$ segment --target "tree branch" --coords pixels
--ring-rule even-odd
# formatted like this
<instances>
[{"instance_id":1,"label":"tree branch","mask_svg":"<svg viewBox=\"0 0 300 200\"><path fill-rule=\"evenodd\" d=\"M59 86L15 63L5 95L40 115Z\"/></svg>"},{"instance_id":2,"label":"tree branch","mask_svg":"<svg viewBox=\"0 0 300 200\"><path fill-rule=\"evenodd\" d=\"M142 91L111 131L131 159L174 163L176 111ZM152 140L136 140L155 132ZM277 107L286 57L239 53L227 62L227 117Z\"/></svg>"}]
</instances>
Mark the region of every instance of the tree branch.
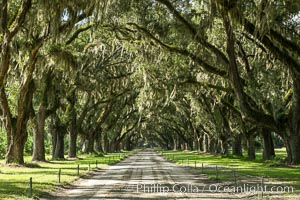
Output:
<instances>
[{"instance_id":1,"label":"tree branch","mask_svg":"<svg viewBox=\"0 0 300 200\"><path fill-rule=\"evenodd\" d=\"M65 44L68 45L72 43L79 35L81 33L91 28L93 25L90 25L79 29L75 31L71 37L67 40Z\"/></svg>"},{"instance_id":2,"label":"tree branch","mask_svg":"<svg viewBox=\"0 0 300 200\"><path fill-rule=\"evenodd\" d=\"M201 44L207 48L212 52L219 58L223 61L226 66L227 64L228 66L229 62L225 54L216 47L210 43L200 37L198 33L196 28L183 17L176 9L169 0L155 0L165 5L168 9L175 17L178 20L182 23L195 39L197 41Z\"/></svg>"},{"instance_id":3,"label":"tree branch","mask_svg":"<svg viewBox=\"0 0 300 200\"><path fill-rule=\"evenodd\" d=\"M164 43L158 39L151 33L146 29L134 23L129 23L129 25L133 25L134 26L139 30L143 32L146 36L153 40L161 46L165 48L171 52L178 53L182 55L186 56L190 58L199 65L201 66L207 71L214 74L218 75L222 77L226 77L227 76L227 72L226 71L212 66L204 61L199 57L185 49L182 49L177 47L173 47L169 45Z\"/></svg>"},{"instance_id":4,"label":"tree branch","mask_svg":"<svg viewBox=\"0 0 300 200\"><path fill-rule=\"evenodd\" d=\"M24 0L22 5L20 9L21 9L21 11L20 15L18 15L14 23L12 24L14 24L11 29L10 31L9 29L10 33L10 38L14 37L14 36L18 31L23 23L24 23L26 16L30 9L32 4L32 1L30 0Z\"/></svg>"}]
</instances>

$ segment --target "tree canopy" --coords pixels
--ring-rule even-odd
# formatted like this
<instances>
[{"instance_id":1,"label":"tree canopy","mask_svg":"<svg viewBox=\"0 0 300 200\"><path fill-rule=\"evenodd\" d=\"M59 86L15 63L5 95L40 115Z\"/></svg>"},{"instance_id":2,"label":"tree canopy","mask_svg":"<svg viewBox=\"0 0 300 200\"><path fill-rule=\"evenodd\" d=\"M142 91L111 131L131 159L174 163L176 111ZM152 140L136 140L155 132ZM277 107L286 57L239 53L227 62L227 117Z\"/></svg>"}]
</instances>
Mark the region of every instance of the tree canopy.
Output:
<instances>
[{"instance_id":1,"label":"tree canopy","mask_svg":"<svg viewBox=\"0 0 300 200\"><path fill-rule=\"evenodd\" d=\"M252 0L142 0L114 0L68 1L2 0L0 4L1 10L0 43L1 41L0 96L2 127L0 145L0 155L5 156L5 163L24 163L24 152L32 154L32 160L45 161L45 153L51 153L53 159L63 159L67 153L69 157L76 157L79 151L86 153L102 153L146 146L158 146L170 149L191 149L225 155L234 154L242 157L243 146L247 150L249 158L255 158L255 150L259 144L263 150L265 160L275 156L274 147L282 145L287 149L286 163L300 164L300 2L291 0L262 1Z\"/></svg>"}]
</instances>

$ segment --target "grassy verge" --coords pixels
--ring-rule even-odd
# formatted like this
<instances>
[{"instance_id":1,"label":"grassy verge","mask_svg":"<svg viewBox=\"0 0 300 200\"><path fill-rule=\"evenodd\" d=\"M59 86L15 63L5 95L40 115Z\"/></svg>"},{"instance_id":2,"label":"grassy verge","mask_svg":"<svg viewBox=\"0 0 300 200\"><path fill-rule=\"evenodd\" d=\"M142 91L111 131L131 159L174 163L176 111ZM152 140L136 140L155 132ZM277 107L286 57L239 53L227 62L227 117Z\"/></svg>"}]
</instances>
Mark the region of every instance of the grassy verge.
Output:
<instances>
[{"instance_id":1,"label":"grassy verge","mask_svg":"<svg viewBox=\"0 0 300 200\"><path fill-rule=\"evenodd\" d=\"M30 163L31 157L25 157L26 166L10 165L12 166L4 166L4 165L0 167L0 199L30 199L29 196L30 192L29 187L29 181L32 176L32 198L48 192L60 186L68 184L75 180L79 177L88 173L88 169L92 170L96 169L96 162L99 169L111 164L115 163L134 152L124 152L120 153L114 153L108 154L103 157L99 157L96 155L79 155L80 159L76 160L70 160L54 161L34 163ZM60 183L58 183L58 173L59 169L61 170ZM78 173L78 165L79 167L79 176ZM0 162L4 163L2 159Z\"/></svg>"},{"instance_id":2,"label":"grassy verge","mask_svg":"<svg viewBox=\"0 0 300 200\"><path fill-rule=\"evenodd\" d=\"M276 149L276 156L273 160L265 161L261 159L262 155L259 152L256 160L249 160L245 158L229 157L224 157L208 154L200 154L196 152L190 151L160 151L166 158L179 164L187 166L194 167L196 161L197 170L201 173L207 174L211 179L218 177L218 179L222 179L225 181L233 178L232 172L234 171L239 174L263 177L267 178L268 180L272 180L280 182L284 184L292 185L298 193L300 190L300 165L292 166L284 166L279 164L279 160L285 157L285 149ZM216 173L216 165L219 172ZM202 168L202 163L204 167Z\"/></svg>"}]
</instances>

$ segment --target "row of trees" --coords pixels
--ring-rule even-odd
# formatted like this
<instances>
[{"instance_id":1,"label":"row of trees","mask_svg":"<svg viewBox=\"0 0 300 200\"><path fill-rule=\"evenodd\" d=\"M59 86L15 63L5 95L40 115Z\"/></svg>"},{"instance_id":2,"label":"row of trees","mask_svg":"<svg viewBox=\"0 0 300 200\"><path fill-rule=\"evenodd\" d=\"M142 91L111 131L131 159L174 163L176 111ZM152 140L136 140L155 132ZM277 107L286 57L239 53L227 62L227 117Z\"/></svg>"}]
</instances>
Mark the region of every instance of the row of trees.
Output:
<instances>
[{"instance_id":1,"label":"row of trees","mask_svg":"<svg viewBox=\"0 0 300 200\"><path fill-rule=\"evenodd\" d=\"M258 135L262 142L265 160L274 157L274 138L281 138L287 150L287 162L294 164L300 163L300 92L299 2L287 0L274 1L234 0L197 1L191 0L124 0L120 1L106 0L95 0L87 2L75 1L68 1L2 0L1 5L1 36L0 96L2 123L6 133L7 145L5 163L24 163L23 155L28 133L33 135L33 161L45 161L45 135L51 135L52 156L54 160L63 158L67 146L68 157L76 157L80 147L84 153L118 151L124 148L130 149L134 145L142 145L148 142L168 148L186 148L228 155L230 146L233 154L241 156L243 145L247 146L249 158L255 158L255 139ZM68 137L68 145L63 141Z\"/></svg>"},{"instance_id":2,"label":"row of trees","mask_svg":"<svg viewBox=\"0 0 300 200\"><path fill-rule=\"evenodd\" d=\"M33 134L33 161L45 161L45 134L51 135L52 153L52 159L63 159L66 146L64 140L68 134L68 157L77 157L78 147L85 153L97 151L102 152L114 151L121 148L121 142L138 123L140 119L134 106L137 92L133 87L135 83L130 78L133 73L132 59L134 55L126 50L121 42L115 38L112 27L106 23L113 19L111 7L115 6L109 1L91 1L87 2L75 1L35 1L31 0L17 1L3 0L1 4L1 41L0 96L2 123L6 133L7 145L5 159L5 163L24 163L24 147L29 133Z\"/></svg>"},{"instance_id":3,"label":"row of trees","mask_svg":"<svg viewBox=\"0 0 300 200\"><path fill-rule=\"evenodd\" d=\"M273 138L281 138L284 142L287 152L287 162L295 164L300 163L300 120L299 71L300 67L299 52L299 19L300 3L295 1L231 1L227 0L205 1L157 0L155 1L139 1L131 4L131 13L138 13L138 17L130 21L127 25L135 35L141 34L135 38L140 42L137 46L141 48L147 45L148 53L153 56L144 67L143 75L148 82L143 89L150 93L144 101L149 101L150 106L145 105L144 109L150 111L151 123L156 125L153 129L165 144L172 143L173 147L177 147L178 139L192 148L194 143L200 150L211 151L228 154L228 145L233 146L233 154L242 155L242 140L245 139L248 149L249 158L255 158L255 137L259 135L263 143L265 159L270 159L275 156Z\"/></svg>"}]
</instances>

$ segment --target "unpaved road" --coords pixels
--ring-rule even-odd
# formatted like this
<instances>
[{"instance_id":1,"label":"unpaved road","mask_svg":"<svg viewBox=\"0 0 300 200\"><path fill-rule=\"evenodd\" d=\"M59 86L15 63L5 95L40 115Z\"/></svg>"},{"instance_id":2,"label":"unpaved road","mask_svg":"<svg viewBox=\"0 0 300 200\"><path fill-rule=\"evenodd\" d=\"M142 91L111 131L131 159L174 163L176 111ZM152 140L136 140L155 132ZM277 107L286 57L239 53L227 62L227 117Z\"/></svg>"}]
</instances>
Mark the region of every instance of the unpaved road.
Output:
<instances>
[{"instance_id":1,"label":"unpaved road","mask_svg":"<svg viewBox=\"0 0 300 200\"><path fill-rule=\"evenodd\" d=\"M99 170L95 172L95 175L86 179L82 179L75 184L72 188L65 190L58 191L42 199L88 199L92 200L101 199L203 199L258 199L258 195L249 193L239 193L226 191L222 188L217 188L219 184L207 178L207 176L202 174L196 173L193 169L180 166L167 161L157 153L149 150L150 151L143 151L131 156L117 164L105 170Z\"/></svg>"}]
</instances>

